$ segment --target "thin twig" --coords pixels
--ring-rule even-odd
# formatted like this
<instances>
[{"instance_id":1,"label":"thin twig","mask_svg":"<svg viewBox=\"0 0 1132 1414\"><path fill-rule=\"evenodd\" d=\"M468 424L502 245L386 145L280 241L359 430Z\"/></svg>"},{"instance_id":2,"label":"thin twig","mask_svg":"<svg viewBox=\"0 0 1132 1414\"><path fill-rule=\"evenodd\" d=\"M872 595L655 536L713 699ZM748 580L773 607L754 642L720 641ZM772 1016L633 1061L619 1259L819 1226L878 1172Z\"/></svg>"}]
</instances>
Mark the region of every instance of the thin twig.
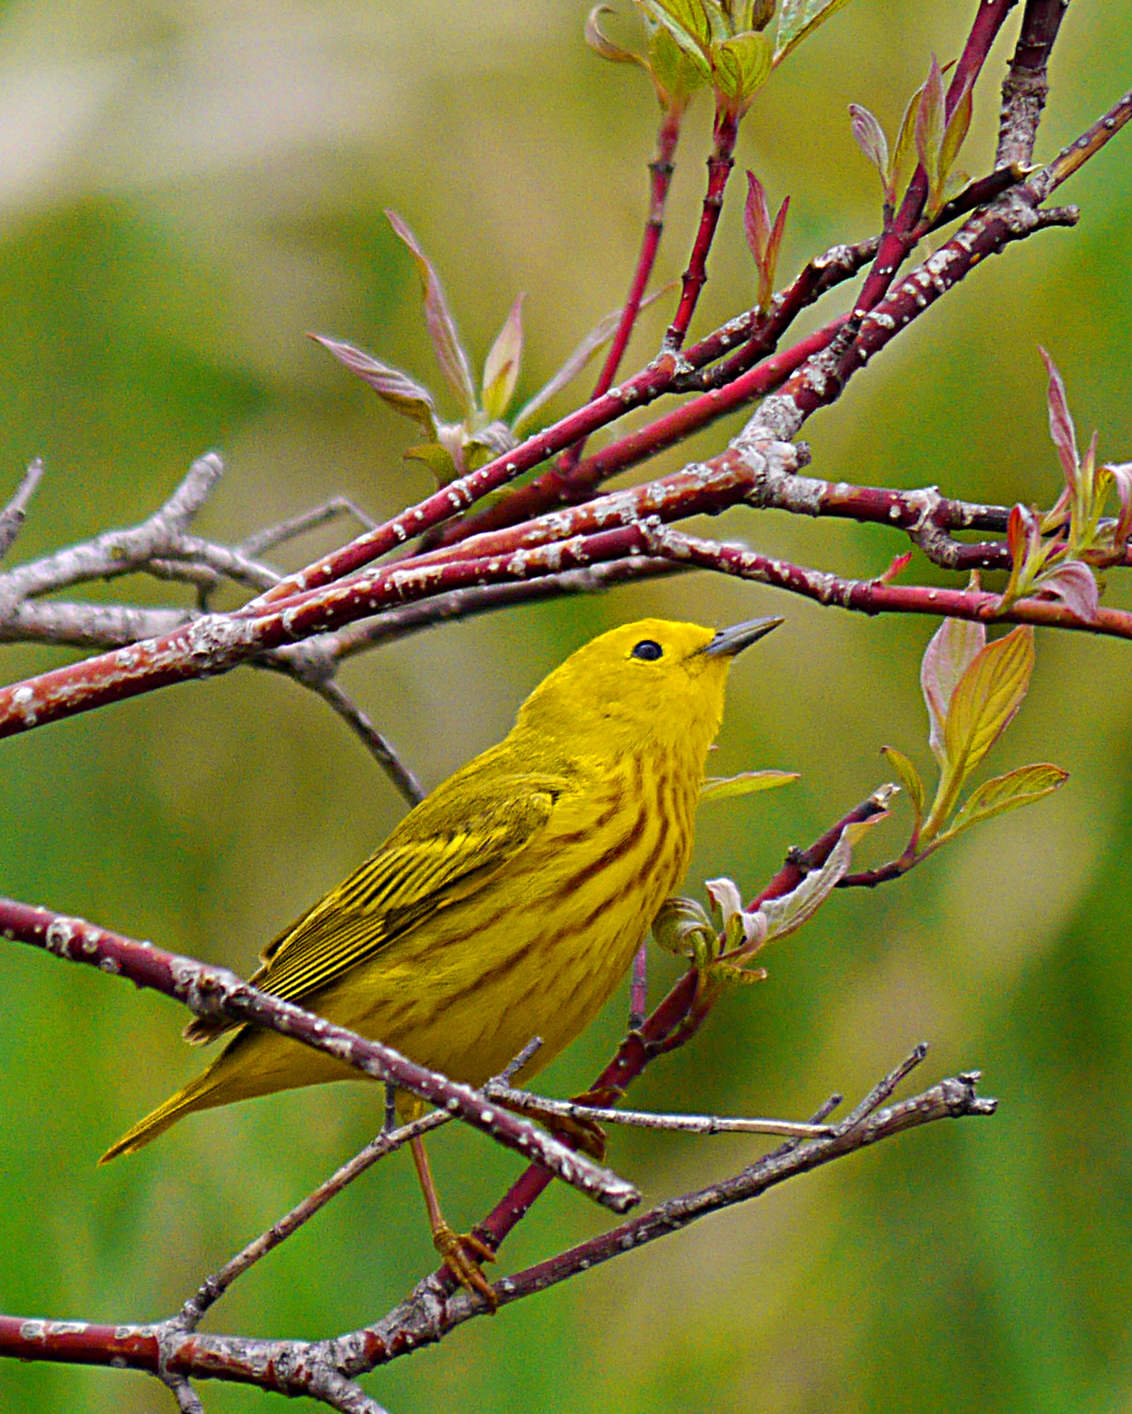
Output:
<instances>
[{"instance_id":1,"label":"thin twig","mask_svg":"<svg viewBox=\"0 0 1132 1414\"><path fill-rule=\"evenodd\" d=\"M886 584L879 580L852 580L764 556L743 547L701 540L660 524L645 527L646 543L651 554L667 554L684 565L716 569L746 579L775 586L823 604L868 614L891 612L951 617L987 623L1026 623L1124 639L1132 638L1132 612L1101 607L1093 620L1084 620L1066 605L1056 601L1032 598L1016 601L1007 611L1002 609L1000 596L986 591Z\"/></svg>"},{"instance_id":2,"label":"thin twig","mask_svg":"<svg viewBox=\"0 0 1132 1414\"><path fill-rule=\"evenodd\" d=\"M666 334L663 347L668 352L678 351L682 346L707 276L706 265L720 217L726 187L733 165L733 155L739 127L739 117L733 110L725 106L717 108L713 128L713 149L707 161L708 181L699 225L688 264L683 276L681 299L672 323Z\"/></svg>"},{"instance_id":3,"label":"thin twig","mask_svg":"<svg viewBox=\"0 0 1132 1414\"><path fill-rule=\"evenodd\" d=\"M378 730L369 717L344 691L331 676L336 665L334 659L324 655L324 640L314 639L307 644L296 645L298 652L283 651L263 657L261 665L284 673L316 694L336 712L362 742L394 786L411 807L419 804L426 796L424 788L385 735ZM300 651L309 647L314 651L308 653Z\"/></svg>"},{"instance_id":4,"label":"thin twig","mask_svg":"<svg viewBox=\"0 0 1132 1414\"><path fill-rule=\"evenodd\" d=\"M262 1234L247 1245L214 1274L207 1277L193 1296L187 1299L173 1322L178 1328L188 1331L195 1330L202 1317L242 1274L297 1231L363 1172L405 1144L451 1121L452 1116L443 1110L434 1110L406 1125L377 1137Z\"/></svg>"},{"instance_id":5,"label":"thin twig","mask_svg":"<svg viewBox=\"0 0 1132 1414\"><path fill-rule=\"evenodd\" d=\"M218 1272L206 1278L194 1296L188 1299L171 1322L179 1329L194 1330L204 1314L230 1287L235 1280L304 1225L333 1198L373 1165L415 1138L420 1137L450 1122L454 1116L443 1110L435 1110L399 1128L387 1124L384 1131L280 1219L227 1262ZM498 1077L498 1083L505 1089L512 1077L542 1045L541 1038L534 1037ZM484 1094L496 1082L488 1082Z\"/></svg>"},{"instance_id":6,"label":"thin twig","mask_svg":"<svg viewBox=\"0 0 1132 1414\"><path fill-rule=\"evenodd\" d=\"M590 1106L570 1101L552 1100L490 1081L484 1090L488 1097L526 1113L534 1112L576 1120L706 1136L727 1133L749 1133L798 1138L819 1137L830 1133L829 1127L810 1123L767 1119L649 1112Z\"/></svg>"},{"instance_id":7,"label":"thin twig","mask_svg":"<svg viewBox=\"0 0 1132 1414\"><path fill-rule=\"evenodd\" d=\"M663 108L655 155L649 164L650 182L650 205L638 258L624 307L607 355L591 394L591 400L605 394L613 383L628 345L654 266L663 230L666 203L674 169L674 158L679 139L683 108L679 105L668 105ZM557 472L563 478L570 478L584 451L584 437L564 451Z\"/></svg>"},{"instance_id":8,"label":"thin twig","mask_svg":"<svg viewBox=\"0 0 1132 1414\"><path fill-rule=\"evenodd\" d=\"M889 1099L903 1079L922 1063L928 1052L927 1043L921 1042L913 1050L898 1066L880 1081L833 1130L839 1137L850 1133Z\"/></svg>"},{"instance_id":9,"label":"thin twig","mask_svg":"<svg viewBox=\"0 0 1132 1414\"><path fill-rule=\"evenodd\" d=\"M6 555L19 532L25 519L28 505L42 477L44 468L41 460L37 457L29 464L14 494L0 514L0 560Z\"/></svg>"},{"instance_id":10,"label":"thin twig","mask_svg":"<svg viewBox=\"0 0 1132 1414\"><path fill-rule=\"evenodd\" d=\"M754 1199L772 1187L850 1153L922 1125L945 1119L994 1114L998 1102L978 1096L976 1072L946 1078L915 1097L870 1114L851 1128L838 1127L824 1135L780 1147L732 1177L666 1202L586 1242L494 1283L500 1306L523 1298L679 1230L715 1211ZM487 1310L482 1298L459 1292L441 1306L435 1302L435 1278L429 1278L383 1322L338 1342L339 1357L346 1371L356 1375L398 1356L406 1348L441 1339L456 1325ZM867 1100L892 1079L887 1076Z\"/></svg>"},{"instance_id":11,"label":"thin twig","mask_svg":"<svg viewBox=\"0 0 1132 1414\"><path fill-rule=\"evenodd\" d=\"M202 1401L186 1379L179 1376L158 1376L173 1394L181 1414L204 1414L204 1407Z\"/></svg>"},{"instance_id":12,"label":"thin twig","mask_svg":"<svg viewBox=\"0 0 1132 1414\"><path fill-rule=\"evenodd\" d=\"M132 529L109 531L74 546L0 574L0 616L19 601L91 580L110 578L142 568L149 559L166 557L204 504L224 470L217 455L212 453L197 459L167 501L151 516Z\"/></svg>"},{"instance_id":13,"label":"thin twig","mask_svg":"<svg viewBox=\"0 0 1132 1414\"><path fill-rule=\"evenodd\" d=\"M628 1020L628 1031L635 1031L643 1024L647 1011L648 983L648 944L647 939L641 943L633 959L630 988L630 1006Z\"/></svg>"},{"instance_id":14,"label":"thin twig","mask_svg":"<svg viewBox=\"0 0 1132 1414\"><path fill-rule=\"evenodd\" d=\"M346 496L336 496L321 505L255 532L244 538L235 548L242 555L253 558L280 544L305 534L344 515L353 516L366 531L376 529L376 522Z\"/></svg>"},{"instance_id":15,"label":"thin twig","mask_svg":"<svg viewBox=\"0 0 1132 1414\"><path fill-rule=\"evenodd\" d=\"M342 1414L387 1414L386 1409L353 1382L336 1373L330 1373L320 1380L313 1382L308 1392Z\"/></svg>"}]
</instances>

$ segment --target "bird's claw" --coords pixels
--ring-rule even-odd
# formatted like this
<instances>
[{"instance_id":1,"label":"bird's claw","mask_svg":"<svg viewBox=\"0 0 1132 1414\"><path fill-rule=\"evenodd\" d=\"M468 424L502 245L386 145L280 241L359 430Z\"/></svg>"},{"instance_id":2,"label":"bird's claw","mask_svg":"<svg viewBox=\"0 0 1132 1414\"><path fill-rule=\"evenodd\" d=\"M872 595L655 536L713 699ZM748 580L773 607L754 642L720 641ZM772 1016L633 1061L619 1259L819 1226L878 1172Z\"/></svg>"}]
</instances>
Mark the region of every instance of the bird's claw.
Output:
<instances>
[{"instance_id":1,"label":"bird's claw","mask_svg":"<svg viewBox=\"0 0 1132 1414\"><path fill-rule=\"evenodd\" d=\"M498 1296L483 1274L480 1263L495 1261L495 1252L489 1245L473 1234L458 1234L445 1223L433 1232L434 1246L454 1278L464 1290L482 1297L493 1314L498 1305Z\"/></svg>"}]
</instances>

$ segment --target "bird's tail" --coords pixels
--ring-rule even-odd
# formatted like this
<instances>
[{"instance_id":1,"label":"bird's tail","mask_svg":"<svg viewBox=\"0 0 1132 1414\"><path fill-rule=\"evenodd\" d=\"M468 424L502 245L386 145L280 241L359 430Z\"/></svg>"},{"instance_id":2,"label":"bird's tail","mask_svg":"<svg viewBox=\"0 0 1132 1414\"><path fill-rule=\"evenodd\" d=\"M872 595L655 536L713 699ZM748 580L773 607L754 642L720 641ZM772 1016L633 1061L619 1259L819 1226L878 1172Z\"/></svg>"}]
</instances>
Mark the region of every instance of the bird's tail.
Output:
<instances>
[{"instance_id":1,"label":"bird's tail","mask_svg":"<svg viewBox=\"0 0 1132 1414\"><path fill-rule=\"evenodd\" d=\"M186 1114L226 1102L219 1093L221 1087L210 1070L195 1079L138 1122L101 1156L99 1164L104 1164L119 1156L135 1152L156 1138Z\"/></svg>"}]
</instances>

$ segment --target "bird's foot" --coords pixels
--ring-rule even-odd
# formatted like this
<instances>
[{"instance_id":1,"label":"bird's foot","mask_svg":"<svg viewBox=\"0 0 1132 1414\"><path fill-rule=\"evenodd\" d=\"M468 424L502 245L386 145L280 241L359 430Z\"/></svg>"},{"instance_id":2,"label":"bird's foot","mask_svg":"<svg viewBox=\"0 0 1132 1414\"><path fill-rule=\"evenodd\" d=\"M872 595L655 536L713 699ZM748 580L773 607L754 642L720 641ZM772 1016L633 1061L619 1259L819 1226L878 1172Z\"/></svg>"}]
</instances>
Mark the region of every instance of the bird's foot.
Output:
<instances>
[{"instance_id":1,"label":"bird's foot","mask_svg":"<svg viewBox=\"0 0 1132 1414\"><path fill-rule=\"evenodd\" d=\"M483 1274L480 1263L495 1261L495 1252L489 1245L471 1233L458 1234L444 1222L433 1231L433 1242L445 1265L462 1288L472 1294L479 1294L487 1303L490 1311L494 1313L498 1305L498 1296Z\"/></svg>"},{"instance_id":2,"label":"bird's foot","mask_svg":"<svg viewBox=\"0 0 1132 1414\"><path fill-rule=\"evenodd\" d=\"M557 1115L551 1123L552 1128L569 1137L580 1150L599 1162L604 1159L607 1146L607 1135L597 1121L589 1118L575 1117L567 1119ZM625 1092L616 1086L603 1086L571 1097L574 1104L590 1108L613 1108Z\"/></svg>"}]
</instances>

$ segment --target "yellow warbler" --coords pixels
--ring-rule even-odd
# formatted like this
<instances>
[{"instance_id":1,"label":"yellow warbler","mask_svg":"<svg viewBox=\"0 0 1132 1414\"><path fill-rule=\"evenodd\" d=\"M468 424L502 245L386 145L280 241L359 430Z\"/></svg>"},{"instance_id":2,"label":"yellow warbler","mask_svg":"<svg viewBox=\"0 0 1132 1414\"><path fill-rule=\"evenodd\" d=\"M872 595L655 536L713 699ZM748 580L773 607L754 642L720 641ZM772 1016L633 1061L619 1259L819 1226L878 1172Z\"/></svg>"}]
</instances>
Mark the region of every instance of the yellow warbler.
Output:
<instances>
[{"instance_id":1,"label":"yellow warbler","mask_svg":"<svg viewBox=\"0 0 1132 1414\"><path fill-rule=\"evenodd\" d=\"M681 882L692 848L694 816L707 753L720 722L731 658L781 622L764 618L717 633L698 625L648 619L606 632L577 651L539 685L522 705L510 735L451 776L408 814L377 852L266 947L252 984L402 1052L416 1062L477 1086L501 1072L536 1034L544 1043L519 1076L533 1074L558 1054L597 1013L624 974L662 903ZM360 1076L358 1071L273 1031L242 1025L208 1069L135 1126L104 1155L102 1162L144 1146L185 1114L274 1091ZM461 1281L489 1294L475 1259L490 1255L471 1239L455 1237L441 1217L419 1140L414 1150L438 1248ZM187 1040L206 1041L234 1028L230 1022L197 1019L186 1028ZM414 1096L400 1096L402 1116L420 1111Z\"/></svg>"}]
</instances>

